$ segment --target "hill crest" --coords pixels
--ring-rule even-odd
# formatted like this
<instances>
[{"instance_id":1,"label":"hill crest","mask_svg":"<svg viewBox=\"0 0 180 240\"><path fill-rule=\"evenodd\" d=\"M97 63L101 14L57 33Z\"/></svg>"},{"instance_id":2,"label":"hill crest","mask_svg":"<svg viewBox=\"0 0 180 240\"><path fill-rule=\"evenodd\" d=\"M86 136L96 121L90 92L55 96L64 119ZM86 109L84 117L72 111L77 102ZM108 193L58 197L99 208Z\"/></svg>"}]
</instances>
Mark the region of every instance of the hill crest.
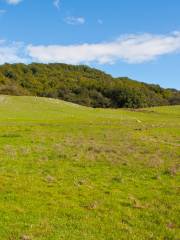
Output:
<instances>
[{"instance_id":1,"label":"hill crest","mask_svg":"<svg viewBox=\"0 0 180 240\"><path fill-rule=\"evenodd\" d=\"M33 63L28 65L22 64L5 64L0 66L0 94L17 95L28 95L61 99L70 102L92 107L113 108L122 108L120 107L136 108L156 106L167 105L173 105L180 104L180 91L173 89L165 89L157 85L140 82L124 77L114 78L110 75L105 73L102 71L82 65L77 66L64 64L45 64Z\"/></svg>"}]
</instances>

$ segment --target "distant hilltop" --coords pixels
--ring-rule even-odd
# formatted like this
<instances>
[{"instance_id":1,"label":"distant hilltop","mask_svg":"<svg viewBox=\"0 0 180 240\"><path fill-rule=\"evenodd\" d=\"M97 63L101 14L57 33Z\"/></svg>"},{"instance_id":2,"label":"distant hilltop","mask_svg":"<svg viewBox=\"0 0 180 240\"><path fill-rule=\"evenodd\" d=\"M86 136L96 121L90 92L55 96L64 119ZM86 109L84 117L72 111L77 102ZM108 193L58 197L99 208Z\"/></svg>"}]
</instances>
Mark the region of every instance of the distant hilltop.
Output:
<instances>
[{"instance_id":1,"label":"distant hilltop","mask_svg":"<svg viewBox=\"0 0 180 240\"><path fill-rule=\"evenodd\" d=\"M82 65L78 66L63 64L45 64L33 63L28 65L22 64L5 64L0 66L0 94L13 95L28 95L55 98L91 107L114 108L121 108L125 107L130 108L138 108L165 105L176 105L180 104L180 91L173 89L165 89L157 85L144 83L132 80L126 77L113 78L113 77L99 70Z\"/></svg>"}]
</instances>

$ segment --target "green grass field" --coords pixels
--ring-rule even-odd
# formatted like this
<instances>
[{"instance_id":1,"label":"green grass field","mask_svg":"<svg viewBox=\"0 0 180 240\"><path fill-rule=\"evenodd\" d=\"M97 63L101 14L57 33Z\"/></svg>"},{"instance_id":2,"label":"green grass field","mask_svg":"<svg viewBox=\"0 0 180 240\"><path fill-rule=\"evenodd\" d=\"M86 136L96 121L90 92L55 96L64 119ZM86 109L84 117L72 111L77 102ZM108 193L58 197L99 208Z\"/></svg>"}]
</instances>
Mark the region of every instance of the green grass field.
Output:
<instances>
[{"instance_id":1,"label":"green grass field","mask_svg":"<svg viewBox=\"0 0 180 240\"><path fill-rule=\"evenodd\" d=\"M178 167L180 156L180 106L170 107L161 107L138 110L128 110L92 109L61 101L52 99L29 97L0 96L0 240L118 240L125 239L140 240L157 239L161 240L180 239L179 226L180 228L179 181Z\"/></svg>"}]
</instances>

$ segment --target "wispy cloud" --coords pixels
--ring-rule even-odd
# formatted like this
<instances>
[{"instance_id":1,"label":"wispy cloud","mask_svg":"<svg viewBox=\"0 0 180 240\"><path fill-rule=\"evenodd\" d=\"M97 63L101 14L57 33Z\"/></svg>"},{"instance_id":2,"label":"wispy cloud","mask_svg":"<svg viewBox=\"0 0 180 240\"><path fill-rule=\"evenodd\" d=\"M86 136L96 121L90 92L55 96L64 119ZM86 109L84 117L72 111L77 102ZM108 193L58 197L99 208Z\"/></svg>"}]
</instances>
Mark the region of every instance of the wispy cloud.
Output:
<instances>
[{"instance_id":1,"label":"wispy cloud","mask_svg":"<svg viewBox=\"0 0 180 240\"><path fill-rule=\"evenodd\" d=\"M7 13L6 12L6 10L4 9L0 9L0 15Z\"/></svg>"},{"instance_id":2,"label":"wispy cloud","mask_svg":"<svg viewBox=\"0 0 180 240\"><path fill-rule=\"evenodd\" d=\"M134 64L141 63L153 60L160 56L167 54L174 53L180 51L180 32L175 32L168 35L159 35L145 34L129 35L123 36L111 42L105 42L94 44L86 44L88 43L77 45L61 45L37 46L31 45L27 46L27 51L29 55L34 61L43 62L60 62L76 64L96 62L100 64L112 64L118 61L124 61L128 63Z\"/></svg>"},{"instance_id":3,"label":"wispy cloud","mask_svg":"<svg viewBox=\"0 0 180 240\"><path fill-rule=\"evenodd\" d=\"M81 25L85 23L85 19L83 17L79 17L69 16L64 19L64 20L67 24L74 25Z\"/></svg>"},{"instance_id":4,"label":"wispy cloud","mask_svg":"<svg viewBox=\"0 0 180 240\"><path fill-rule=\"evenodd\" d=\"M0 64L7 63L13 63L22 62L27 63L28 61L28 56L26 56L26 52L24 44L19 42L12 42L10 43L5 40L1 39L3 40L0 40Z\"/></svg>"},{"instance_id":5,"label":"wispy cloud","mask_svg":"<svg viewBox=\"0 0 180 240\"><path fill-rule=\"evenodd\" d=\"M0 40L0 64L7 62L11 63L16 62L25 62L25 63L34 61L46 63L57 62L69 63L74 64L88 64L92 63L105 64L113 64L119 61L123 61L132 64L139 64L144 62L151 61L155 59L160 56L177 53L180 54L180 32L175 32L165 35L139 34L135 34L122 36L113 41L109 42L104 42L93 44L89 44L87 43L76 45L25 45L22 43L12 42L10 43L4 40Z\"/></svg>"},{"instance_id":6,"label":"wispy cloud","mask_svg":"<svg viewBox=\"0 0 180 240\"><path fill-rule=\"evenodd\" d=\"M98 24L102 25L103 24L103 20L101 19L99 19L97 20Z\"/></svg>"},{"instance_id":7,"label":"wispy cloud","mask_svg":"<svg viewBox=\"0 0 180 240\"><path fill-rule=\"evenodd\" d=\"M60 0L53 0L54 7L55 6L58 10L60 7Z\"/></svg>"},{"instance_id":8,"label":"wispy cloud","mask_svg":"<svg viewBox=\"0 0 180 240\"><path fill-rule=\"evenodd\" d=\"M24 0L7 0L5 1L9 4L16 5L18 4L22 1Z\"/></svg>"}]
</instances>

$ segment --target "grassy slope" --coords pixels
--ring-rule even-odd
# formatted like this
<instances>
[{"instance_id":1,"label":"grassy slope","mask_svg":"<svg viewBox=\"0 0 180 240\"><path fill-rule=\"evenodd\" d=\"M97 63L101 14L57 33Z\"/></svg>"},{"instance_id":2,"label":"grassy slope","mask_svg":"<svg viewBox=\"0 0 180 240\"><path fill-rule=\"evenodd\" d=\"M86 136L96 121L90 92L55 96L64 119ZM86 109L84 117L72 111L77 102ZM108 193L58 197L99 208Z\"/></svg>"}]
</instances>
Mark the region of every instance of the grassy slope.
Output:
<instances>
[{"instance_id":1,"label":"grassy slope","mask_svg":"<svg viewBox=\"0 0 180 240\"><path fill-rule=\"evenodd\" d=\"M179 139L180 133L180 106L154 108L141 111L91 109L51 99L28 97L14 97L0 96L0 240L28 239L39 240L79 240L84 239L88 240L151 239L180 239L178 228L180 224L178 220L179 215L178 194L178 161L180 154L180 143Z\"/></svg>"}]
</instances>

